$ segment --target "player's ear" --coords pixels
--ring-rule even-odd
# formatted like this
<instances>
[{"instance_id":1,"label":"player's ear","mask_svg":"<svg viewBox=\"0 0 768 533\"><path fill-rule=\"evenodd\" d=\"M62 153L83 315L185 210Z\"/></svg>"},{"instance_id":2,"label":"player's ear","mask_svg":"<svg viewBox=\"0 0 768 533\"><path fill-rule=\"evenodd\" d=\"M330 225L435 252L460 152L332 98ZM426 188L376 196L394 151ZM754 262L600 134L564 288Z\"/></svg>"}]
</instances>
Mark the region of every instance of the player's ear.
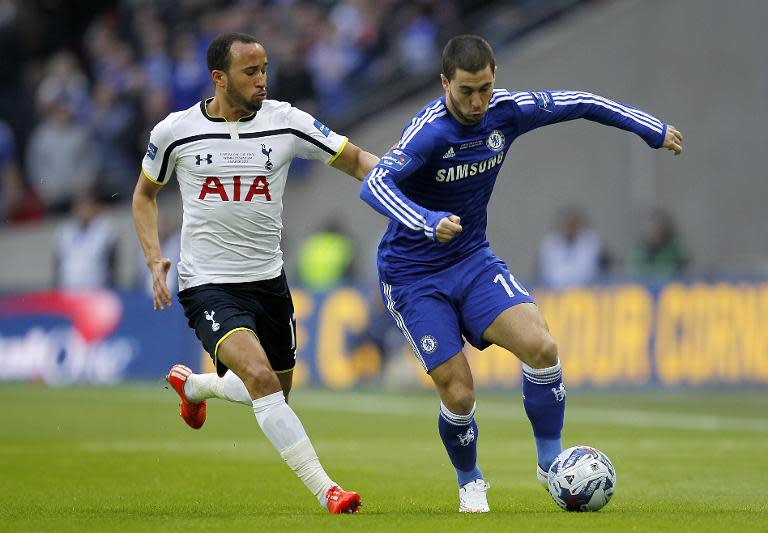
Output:
<instances>
[{"instance_id":1,"label":"player's ear","mask_svg":"<svg viewBox=\"0 0 768 533\"><path fill-rule=\"evenodd\" d=\"M441 72L440 76L443 89L447 91L449 86L449 81L447 77L443 74Z\"/></svg>"},{"instance_id":2,"label":"player's ear","mask_svg":"<svg viewBox=\"0 0 768 533\"><path fill-rule=\"evenodd\" d=\"M224 87L226 84L226 75L224 71L218 70L213 70L211 73L211 77L216 87Z\"/></svg>"}]
</instances>

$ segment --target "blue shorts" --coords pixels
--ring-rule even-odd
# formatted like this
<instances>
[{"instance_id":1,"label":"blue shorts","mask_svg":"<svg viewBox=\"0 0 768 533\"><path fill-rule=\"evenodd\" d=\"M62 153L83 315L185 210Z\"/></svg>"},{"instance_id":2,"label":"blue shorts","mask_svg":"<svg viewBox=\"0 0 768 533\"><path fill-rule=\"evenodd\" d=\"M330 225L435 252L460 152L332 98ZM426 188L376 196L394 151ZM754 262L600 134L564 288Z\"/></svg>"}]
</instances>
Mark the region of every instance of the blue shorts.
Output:
<instances>
[{"instance_id":1,"label":"blue shorts","mask_svg":"<svg viewBox=\"0 0 768 533\"><path fill-rule=\"evenodd\" d=\"M427 373L461 351L464 345L463 336L474 348L483 349L491 344L482 339L483 333L502 312L511 307L523 303L536 303L527 291L508 270L507 265L487 248L483 248L456 264L419 281L403 285L380 284L384 302Z\"/></svg>"}]
</instances>

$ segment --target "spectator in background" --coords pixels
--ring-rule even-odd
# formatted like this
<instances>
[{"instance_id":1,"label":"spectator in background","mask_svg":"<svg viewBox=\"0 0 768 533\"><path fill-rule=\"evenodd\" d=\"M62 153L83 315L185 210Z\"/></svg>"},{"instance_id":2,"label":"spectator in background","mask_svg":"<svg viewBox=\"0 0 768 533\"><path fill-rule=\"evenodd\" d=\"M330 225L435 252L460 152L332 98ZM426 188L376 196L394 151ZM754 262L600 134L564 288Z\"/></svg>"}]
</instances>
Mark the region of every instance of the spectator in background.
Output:
<instances>
[{"instance_id":1,"label":"spectator in background","mask_svg":"<svg viewBox=\"0 0 768 533\"><path fill-rule=\"evenodd\" d=\"M174 62L171 77L171 83L172 105L175 110L187 109L205 97L210 93L210 81L209 74L205 66L205 58L200 55L194 33L185 31L177 35L173 40L173 52Z\"/></svg>"},{"instance_id":2,"label":"spectator in background","mask_svg":"<svg viewBox=\"0 0 768 533\"><path fill-rule=\"evenodd\" d=\"M24 222L42 217L42 210L34 194L29 193L26 189L20 174L16 156L16 145L14 135L7 123L0 119L0 222Z\"/></svg>"},{"instance_id":3,"label":"spectator in background","mask_svg":"<svg viewBox=\"0 0 768 533\"><path fill-rule=\"evenodd\" d=\"M404 11L403 26L398 36L398 45L401 66L406 74L413 75L431 74L435 63L439 61L440 53L438 46L438 29L430 6L425 4L408 5Z\"/></svg>"},{"instance_id":4,"label":"spectator in background","mask_svg":"<svg viewBox=\"0 0 768 533\"><path fill-rule=\"evenodd\" d=\"M71 51L63 50L53 55L47 63L43 77L37 89L37 102L39 114L42 117L55 110L57 104L63 101L68 102L78 120L84 120L88 114L90 99L90 93L88 81L80 66L76 57Z\"/></svg>"},{"instance_id":5,"label":"spectator in background","mask_svg":"<svg viewBox=\"0 0 768 533\"><path fill-rule=\"evenodd\" d=\"M688 263L688 258L683 246L679 239L675 225L670 214L660 209L655 209L648 215L642 227L639 239L631 251L628 261L628 273L633 276L660 279L670 278L682 274Z\"/></svg>"},{"instance_id":6,"label":"spectator in background","mask_svg":"<svg viewBox=\"0 0 768 533\"><path fill-rule=\"evenodd\" d=\"M27 147L27 171L28 181L49 213L63 213L69 209L75 192L87 189L93 184L97 162L97 152L96 147L86 128L77 118L76 103L63 88L60 93L51 93L50 99L42 102L41 108L45 110L43 120L33 131Z\"/></svg>"},{"instance_id":7,"label":"spectator in background","mask_svg":"<svg viewBox=\"0 0 768 533\"><path fill-rule=\"evenodd\" d=\"M87 191L77 198L73 211L73 217L63 223L56 234L55 251L54 286L61 289L76 290L116 287L116 267L117 233L109 216L105 214L103 204L92 191Z\"/></svg>"},{"instance_id":8,"label":"spectator in background","mask_svg":"<svg viewBox=\"0 0 768 533\"><path fill-rule=\"evenodd\" d=\"M330 220L317 232L307 237L300 246L298 253L298 272L301 283L307 288L320 291L329 289L344 281L348 281L352 270L354 251L354 246L351 239L342 228L341 224L335 220Z\"/></svg>"},{"instance_id":9,"label":"spectator in background","mask_svg":"<svg viewBox=\"0 0 768 533\"><path fill-rule=\"evenodd\" d=\"M102 80L95 85L90 120L90 131L93 137L93 148L97 155L97 165L100 187L109 193L112 198L126 198L133 188L132 183L135 170L135 146L128 140L136 138L140 125L138 120L137 103L133 98L119 96L112 85Z\"/></svg>"},{"instance_id":10,"label":"spectator in background","mask_svg":"<svg viewBox=\"0 0 768 533\"><path fill-rule=\"evenodd\" d=\"M579 208L569 207L559 213L556 229L546 234L541 243L539 254L539 273L542 281L548 286L555 289L565 289L576 286L586 285L593 282L608 269L610 261L597 234L587 226L586 216Z\"/></svg>"}]
</instances>

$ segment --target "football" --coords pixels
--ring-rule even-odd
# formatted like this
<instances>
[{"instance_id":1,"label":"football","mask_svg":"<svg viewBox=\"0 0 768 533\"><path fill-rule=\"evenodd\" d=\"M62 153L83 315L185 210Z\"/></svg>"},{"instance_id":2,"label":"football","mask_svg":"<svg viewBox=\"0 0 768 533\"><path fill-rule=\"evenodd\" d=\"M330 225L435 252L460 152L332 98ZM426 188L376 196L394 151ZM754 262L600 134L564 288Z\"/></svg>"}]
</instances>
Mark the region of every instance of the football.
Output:
<instances>
[{"instance_id":1,"label":"football","mask_svg":"<svg viewBox=\"0 0 768 533\"><path fill-rule=\"evenodd\" d=\"M551 466L548 473L548 491L558 506L567 511L597 511L606 505L611 498L615 489L616 481L616 474L612 463L604 453L592 447L579 445L569 448L560 453Z\"/></svg>"}]
</instances>

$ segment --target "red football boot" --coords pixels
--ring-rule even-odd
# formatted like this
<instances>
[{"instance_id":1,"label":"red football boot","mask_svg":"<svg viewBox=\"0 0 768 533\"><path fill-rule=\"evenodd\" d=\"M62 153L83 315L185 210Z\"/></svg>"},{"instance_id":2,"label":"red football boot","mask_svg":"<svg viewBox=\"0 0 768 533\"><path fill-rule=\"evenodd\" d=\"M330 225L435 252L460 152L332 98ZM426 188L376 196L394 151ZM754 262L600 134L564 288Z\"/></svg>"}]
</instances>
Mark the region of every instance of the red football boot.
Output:
<instances>
[{"instance_id":1,"label":"red football boot","mask_svg":"<svg viewBox=\"0 0 768 533\"><path fill-rule=\"evenodd\" d=\"M206 419L206 401L204 400L198 403L189 402L184 392L184 386L189 376L193 372L188 367L180 364L175 364L170 370L168 374L165 378L181 399L180 406L180 415L185 422L193 429L198 429L202 427Z\"/></svg>"},{"instance_id":2,"label":"red football boot","mask_svg":"<svg viewBox=\"0 0 768 533\"><path fill-rule=\"evenodd\" d=\"M329 512L334 514L349 513L353 513L358 512L362 504L360 495L358 493L345 491L337 486L332 486L327 493L327 507Z\"/></svg>"}]
</instances>

